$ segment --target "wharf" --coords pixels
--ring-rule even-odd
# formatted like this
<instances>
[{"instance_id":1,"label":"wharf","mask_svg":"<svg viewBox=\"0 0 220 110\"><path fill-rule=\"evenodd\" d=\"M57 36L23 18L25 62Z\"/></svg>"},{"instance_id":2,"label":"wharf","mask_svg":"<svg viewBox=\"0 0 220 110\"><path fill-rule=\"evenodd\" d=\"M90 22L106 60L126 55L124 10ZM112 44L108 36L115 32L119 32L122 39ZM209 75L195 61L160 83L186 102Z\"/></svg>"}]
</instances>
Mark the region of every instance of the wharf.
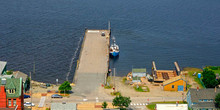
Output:
<instances>
[{"instance_id":1,"label":"wharf","mask_svg":"<svg viewBox=\"0 0 220 110\"><path fill-rule=\"evenodd\" d=\"M110 30L86 30L84 38L82 45L80 54L76 69L74 79L74 83L77 85L73 88L73 92L78 95L86 96L89 94L96 94L96 92L98 89L98 87L101 87L101 84L104 83L105 78L108 71L109 63L109 55L110 35ZM105 34L105 36L101 36L102 32L106 33Z\"/></svg>"}]
</instances>

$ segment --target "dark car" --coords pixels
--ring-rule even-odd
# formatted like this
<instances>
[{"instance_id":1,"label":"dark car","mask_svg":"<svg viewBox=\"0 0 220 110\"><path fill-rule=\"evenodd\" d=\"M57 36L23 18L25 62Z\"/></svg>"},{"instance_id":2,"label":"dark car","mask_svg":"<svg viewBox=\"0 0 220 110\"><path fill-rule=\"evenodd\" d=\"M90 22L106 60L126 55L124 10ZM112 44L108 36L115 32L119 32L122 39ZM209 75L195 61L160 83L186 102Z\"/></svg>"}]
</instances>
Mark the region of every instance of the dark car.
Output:
<instances>
[{"instance_id":1,"label":"dark car","mask_svg":"<svg viewBox=\"0 0 220 110\"><path fill-rule=\"evenodd\" d=\"M57 94L54 94L50 97L53 98L64 98L62 96Z\"/></svg>"},{"instance_id":2,"label":"dark car","mask_svg":"<svg viewBox=\"0 0 220 110\"><path fill-rule=\"evenodd\" d=\"M24 98L30 98L30 95L24 95Z\"/></svg>"}]
</instances>

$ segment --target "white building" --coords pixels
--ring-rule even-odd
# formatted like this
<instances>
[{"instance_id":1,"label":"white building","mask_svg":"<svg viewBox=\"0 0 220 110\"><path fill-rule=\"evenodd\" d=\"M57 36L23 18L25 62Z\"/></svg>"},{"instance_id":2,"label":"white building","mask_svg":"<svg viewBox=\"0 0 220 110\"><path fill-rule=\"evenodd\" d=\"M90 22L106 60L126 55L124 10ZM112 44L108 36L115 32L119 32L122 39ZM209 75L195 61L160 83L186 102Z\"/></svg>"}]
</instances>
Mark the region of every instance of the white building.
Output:
<instances>
[{"instance_id":1,"label":"white building","mask_svg":"<svg viewBox=\"0 0 220 110\"><path fill-rule=\"evenodd\" d=\"M156 106L155 110L188 110L188 108L187 104L156 104Z\"/></svg>"}]
</instances>

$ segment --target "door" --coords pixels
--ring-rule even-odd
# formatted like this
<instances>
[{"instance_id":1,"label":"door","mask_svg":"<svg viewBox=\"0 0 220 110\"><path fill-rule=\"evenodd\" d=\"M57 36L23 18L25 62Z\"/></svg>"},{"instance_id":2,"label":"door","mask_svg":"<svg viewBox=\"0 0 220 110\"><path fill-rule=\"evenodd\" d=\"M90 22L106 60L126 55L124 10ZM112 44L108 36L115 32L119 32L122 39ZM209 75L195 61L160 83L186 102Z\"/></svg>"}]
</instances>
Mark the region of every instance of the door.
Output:
<instances>
[{"instance_id":1,"label":"door","mask_svg":"<svg viewBox=\"0 0 220 110\"><path fill-rule=\"evenodd\" d=\"M183 91L183 86L182 85L178 85L178 91Z\"/></svg>"}]
</instances>

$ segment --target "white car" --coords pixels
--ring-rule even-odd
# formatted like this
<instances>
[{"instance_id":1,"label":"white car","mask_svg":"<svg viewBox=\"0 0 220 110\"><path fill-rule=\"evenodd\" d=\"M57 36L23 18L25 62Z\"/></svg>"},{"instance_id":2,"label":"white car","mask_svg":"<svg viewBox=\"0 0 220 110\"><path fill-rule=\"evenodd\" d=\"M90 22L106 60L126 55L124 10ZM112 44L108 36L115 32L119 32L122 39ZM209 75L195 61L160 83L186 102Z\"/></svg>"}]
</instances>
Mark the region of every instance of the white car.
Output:
<instances>
[{"instance_id":1,"label":"white car","mask_svg":"<svg viewBox=\"0 0 220 110\"><path fill-rule=\"evenodd\" d=\"M35 104L30 102L26 102L25 101L24 106L28 107L29 106L35 106Z\"/></svg>"}]
</instances>

